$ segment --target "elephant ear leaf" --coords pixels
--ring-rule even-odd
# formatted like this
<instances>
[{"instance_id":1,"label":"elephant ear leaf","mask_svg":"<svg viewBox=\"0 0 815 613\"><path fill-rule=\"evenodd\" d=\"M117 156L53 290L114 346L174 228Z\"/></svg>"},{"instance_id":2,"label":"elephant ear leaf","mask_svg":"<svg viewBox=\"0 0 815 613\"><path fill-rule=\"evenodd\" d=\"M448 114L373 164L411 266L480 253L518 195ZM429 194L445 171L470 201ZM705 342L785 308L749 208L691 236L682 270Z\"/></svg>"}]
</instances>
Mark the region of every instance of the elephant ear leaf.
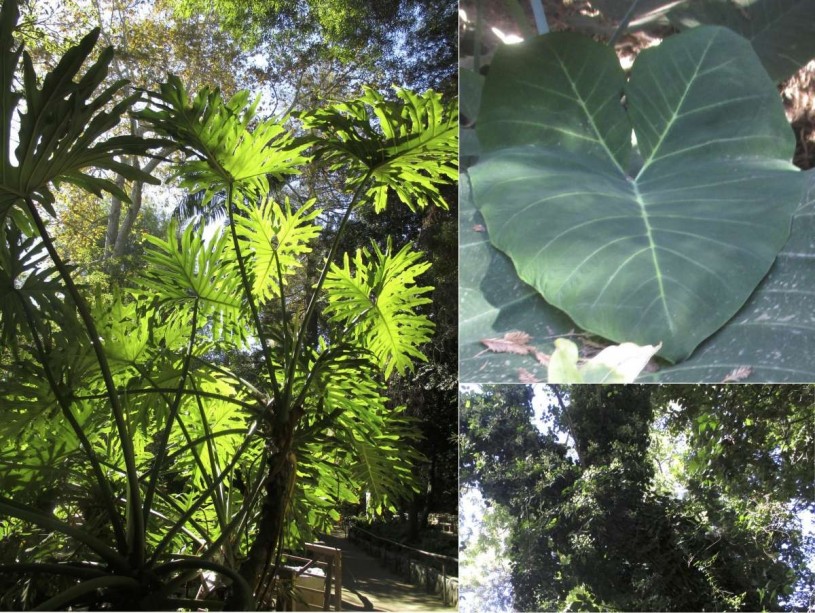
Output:
<instances>
[{"instance_id":1,"label":"elephant ear leaf","mask_svg":"<svg viewBox=\"0 0 815 613\"><path fill-rule=\"evenodd\" d=\"M113 181L89 172L90 168L113 171L129 179L158 183L151 175L115 160L120 155L144 155L148 149L162 143L133 136L117 136L102 140L103 135L117 125L124 114L135 101L137 96L129 96L113 104L114 99L126 85L126 81L118 81L95 94L105 77L114 52L111 48L105 49L96 62L83 74L79 73L93 49L99 34L98 28L85 36L78 45L68 50L39 87L31 58L22 48L13 51L11 34L18 18L15 2L5 2L0 17L0 37L4 51L0 63L0 111L2 115L0 153L0 220L11 213L19 217L20 211L11 208L27 200L38 202L53 216L51 184L65 181L97 194L107 191L126 201L128 197ZM23 92L15 91L13 76L22 56ZM16 139L12 136L14 114L19 112L19 125ZM11 144L15 139L18 143L12 154Z\"/></svg>"},{"instance_id":2,"label":"elephant ear leaf","mask_svg":"<svg viewBox=\"0 0 815 613\"><path fill-rule=\"evenodd\" d=\"M804 187L801 173L790 163L795 141L775 87L747 41L722 27L700 27L666 39L662 44L640 54L627 81L612 49L578 35L560 33L545 35L498 52L485 83L477 131L485 155L470 171L474 201L484 217L492 244L511 257L520 278L538 290L549 303L566 312L581 328L614 341L663 346L658 354L671 362L682 361L738 311L765 275L789 236L791 219Z\"/></svg>"},{"instance_id":3,"label":"elephant ear leaf","mask_svg":"<svg viewBox=\"0 0 815 613\"><path fill-rule=\"evenodd\" d=\"M719 25L724 26L748 39L771 77L776 83L788 79L810 60L815 57L815 20L811 17L815 11L815 2L811 0L696 0L692 2L675 3L668 14L671 23L681 29L695 27L701 24Z\"/></svg>"}]
</instances>

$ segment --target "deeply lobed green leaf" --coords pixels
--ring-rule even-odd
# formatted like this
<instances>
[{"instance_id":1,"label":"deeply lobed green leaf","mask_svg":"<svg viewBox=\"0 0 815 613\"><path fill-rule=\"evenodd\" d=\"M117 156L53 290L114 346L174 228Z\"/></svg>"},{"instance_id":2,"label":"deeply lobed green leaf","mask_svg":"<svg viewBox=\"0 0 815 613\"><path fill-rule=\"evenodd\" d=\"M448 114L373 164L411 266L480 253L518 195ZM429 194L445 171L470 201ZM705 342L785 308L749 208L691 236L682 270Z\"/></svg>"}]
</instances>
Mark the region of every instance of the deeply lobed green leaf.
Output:
<instances>
[{"instance_id":1,"label":"deeply lobed green leaf","mask_svg":"<svg viewBox=\"0 0 815 613\"><path fill-rule=\"evenodd\" d=\"M315 207L316 200L310 200L296 210L292 210L288 197L282 206L269 198L258 206L239 205L242 215L236 218L236 231L244 246L241 250L253 275L253 294L262 303L280 295L288 277L302 266L301 258L311 251L309 244L319 236L321 229L314 223L322 211Z\"/></svg>"},{"instance_id":2,"label":"deeply lobed green leaf","mask_svg":"<svg viewBox=\"0 0 815 613\"><path fill-rule=\"evenodd\" d=\"M204 88L191 100L179 78L169 74L167 82L161 85L159 93L150 94L157 108L147 108L138 115L152 125L155 130L174 139L180 147L198 159L189 159L175 169L176 175L181 178L181 185L193 191L205 191L205 201L209 201L214 194L231 186L250 197L265 196L269 191L269 177L280 179L287 175L297 173L300 165L309 160L300 153L307 147L307 143L297 143L280 120L273 118L259 123L250 130L250 125L255 122L258 99L248 105L249 91L240 92L225 102L217 89Z\"/></svg>"},{"instance_id":3,"label":"deeply lobed green leaf","mask_svg":"<svg viewBox=\"0 0 815 613\"><path fill-rule=\"evenodd\" d=\"M409 244L393 255L390 245L383 253L375 243L373 256L367 249L358 249L352 262L346 253L342 266L332 265L325 286L328 302L326 313L330 321L343 323L354 331L377 358L387 379L395 368L400 374L411 368L414 359L427 360L418 347L430 339L434 326L427 318L419 314L417 308L431 300L423 296L433 288L416 286L416 278L428 269L431 264L420 261L421 255L411 250Z\"/></svg>"},{"instance_id":4,"label":"deeply lobed green leaf","mask_svg":"<svg viewBox=\"0 0 815 613\"><path fill-rule=\"evenodd\" d=\"M396 101L391 101L367 86L362 96L352 101L334 104L326 108L300 115L306 128L320 131L322 136L315 146L318 155L331 162L334 168L346 166L352 170L351 186L358 185L365 177L370 177L371 183L366 192L379 213L386 208L388 191L392 191L412 210L432 205L446 209L447 205L437 187L458 180L457 161L458 146L457 105L442 104L440 95L430 90L420 95L395 86Z\"/></svg>"},{"instance_id":5,"label":"deeply lobed green leaf","mask_svg":"<svg viewBox=\"0 0 815 613\"><path fill-rule=\"evenodd\" d=\"M170 309L166 312L172 317L182 317L185 322L190 319L193 306L200 314L199 326L207 321L211 326L211 336L217 340L226 337L241 339L245 337L246 326L243 320L243 301L240 278L236 271L235 256L229 234L221 229L209 242L203 239L202 230L191 225L182 231L179 238L177 222L169 223L166 241L149 235L146 239L155 247L144 255L150 265L142 274L142 285L153 291L153 298L158 305Z\"/></svg>"},{"instance_id":6,"label":"deeply lobed green leaf","mask_svg":"<svg viewBox=\"0 0 815 613\"><path fill-rule=\"evenodd\" d=\"M16 6L8 1L0 17L0 33L2 37L3 59L0 65L0 180L0 221L12 214L21 228L30 225L29 215L25 213L26 201L37 202L54 215L52 185L65 181L97 194L108 192L128 202L128 196L112 182L92 172L93 168L121 173L128 178L158 184L151 175L120 163L114 158L125 155L145 155L149 149L163 143L134 136L103 137L119 122L138 97L129 96L113 104L114 99L125 87L127 81L117 81L95 94L105 78L114 53L111 48L104 50L94 64L82 74L81 69L95 45L99 31L92 31L62 57L55 69L46 75L40 88L29 54L21 49L13 49L12 31L18 17ZM22 56L23 92L14 91L14 75ZM12 134L14 113L20 118L16 136ZM12 153L11 145L15 139L18 144Z\"/></svg>"}]
</instances>

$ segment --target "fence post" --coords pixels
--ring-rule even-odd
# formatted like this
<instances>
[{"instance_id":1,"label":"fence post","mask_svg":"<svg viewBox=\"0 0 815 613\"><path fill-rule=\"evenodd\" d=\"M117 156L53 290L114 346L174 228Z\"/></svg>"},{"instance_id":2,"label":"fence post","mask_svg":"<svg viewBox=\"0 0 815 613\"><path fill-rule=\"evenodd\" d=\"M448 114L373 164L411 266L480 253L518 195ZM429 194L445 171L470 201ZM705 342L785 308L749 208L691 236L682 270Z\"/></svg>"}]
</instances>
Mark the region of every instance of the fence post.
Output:
<instances>
[{"instance_id":1,"label":"fence post","mask_svg":"<svg viewBox=\"0 0 815 613\"><path fill-rule=\"evenodd\" d=\"M443 603L446 607L448 603L447 591L446 572L446 564L442 560L442 595Z\"/></svg>"}]
</instances>

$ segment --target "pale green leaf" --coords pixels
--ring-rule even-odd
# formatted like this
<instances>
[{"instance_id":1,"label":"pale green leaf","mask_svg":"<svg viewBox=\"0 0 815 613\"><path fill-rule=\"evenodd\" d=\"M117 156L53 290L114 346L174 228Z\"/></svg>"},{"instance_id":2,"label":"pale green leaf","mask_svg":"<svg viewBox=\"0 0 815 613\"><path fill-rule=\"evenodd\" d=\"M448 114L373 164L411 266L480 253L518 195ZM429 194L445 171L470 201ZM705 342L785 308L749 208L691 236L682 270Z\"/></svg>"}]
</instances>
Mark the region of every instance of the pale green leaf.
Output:
<instances>
[{"instance_id":1,"label":"pale green leaf","mask_svg":"<svg viewBox=\"0 0 815 613\"><path fill-rule=\"evenodd\" d=\"M298 172L300 165L309 160L301 154L308 143L296 143L280 119L274 118L259 123L250 129L256 117L256 109L259 99L250 104L248 91L239 92L228 101L224 101L219 91L204 88L191 100L181 80L171 74L166 82L160 86L160 92L151 95L156 108L147 108L138 115L151 124L157 132L172 137L188 153L198 159L189 159L177 167L175 173L191 191L205 190L207 201L216 193L231 186L251 197L263 196L269 192L269 177L279 179Z\"/></svg>"},{"instance_id":2,"label":"pale green leaf","mask_svg":"<svg viewBox=\"0 0 815 613\"><path fill-rule=\"evenodd\" d=\"M302 264L302 260L307 253L311 252L310 244L319 236L321 229L314 221L322 211L315 207L315 200L309 200L294 212L287 197L283 207L269 198L258 206L239 205L243 215L236 217L236 230L243 245L241 249L242 255L246 257L249 270L253 273L252 294L262 303L280 295L282 285Z\"/></svg>"},{"instance_id":3,"label":"pale green leaf","mask_svg":"<svg viewBox=\"0 0 815 613\"><path fill-rule=\"evenodd\" d=\"M577 346L570 340L562 338L555 339L555 350L550 359L548 367L548 383L584 383L578 367L578 362L579 358Z\"/></svg>"},{"instance_id":4,"label":"pale green leaf","mask_svg":"<svg viewBox=\"0 0 815 613\"><path fill-rule=\"evenodd\" d=\"M434 326L426 316L419 314L418 307L431 302L424 295L433 289L416 285L416 280L431 264L420 261L422 256L407 245L394 255L390 246L383 252L373 243L373 255L366 249L358 249L352 262L346 253L342 266L333 264L324 285L328 301L325 313L330 320L350 326L377 358L387 378L395 368L400 373L411 368L414 359L427 360L419 347L431 338Z\"/></svg>"}]
</instances>

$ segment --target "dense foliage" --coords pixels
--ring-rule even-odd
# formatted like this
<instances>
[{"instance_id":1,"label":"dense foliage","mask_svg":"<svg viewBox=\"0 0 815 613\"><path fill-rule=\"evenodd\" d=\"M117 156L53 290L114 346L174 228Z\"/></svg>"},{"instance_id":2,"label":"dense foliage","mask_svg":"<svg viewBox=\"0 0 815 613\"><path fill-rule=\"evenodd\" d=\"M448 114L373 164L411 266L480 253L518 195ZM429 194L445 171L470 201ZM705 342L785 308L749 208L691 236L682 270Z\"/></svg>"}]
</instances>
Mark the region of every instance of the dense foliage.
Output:
<instances>
[{"instance_id":1,"label":"dense foliage","mask_svg":"<svg viewBox=\"0 0 815 613\"><path fill-rule=\"evenodd\" d=\"M417 91L439 91L445 104L456 96L455 59L456 6L454 2L387 3L362 15L356 2L204 2L165 0L68 0L57 3L35 0L23 3L18 31L38 72L54 67L62 53L77 40L77 32L99 27L101 40L116 49L105 84L126 77L132 86L156 91L169 71L178 76L190 92L215 83L226 100L244 87L261 98L255 113L259 120L284 114L285 108L299 113L358 98L363 84L391 101L397 97L390 85L397 83ZM424 456L414 458L412 469L420 491L397 504L400 512L410 512L418 530L428 512L456 512L457 458L455 439L457 406L456 292L457 288L456 185L452 182L438 187L447 208L403 206L392 189L387 194L390 204L380 212L364 200L352 212L339 239L338 253L356 254L357 249L388 248L398 251L410 244L433 266L422 274L422 285L434 287L418 310L436 324L431 338L423 350L429 360L416 369L388 378L386 395L394 406L404 405L423 436L416 444ZM160 186L118 178L130 201L104 194L102 198L65 184L54 190L56 217L44 220L60 254L74 265L80 291L107 293L110 288L134 283L150 244L147 235L165 238L170 214L181 224L222 224L227 217L224 192L207 200L203 193L171 188L169 180ZM303 207L320 210L318 220L326 229L336 228L345 215L351 194L345 188L355 172L317 156L292 180L270 182L271 197L282 204L287 198L295 211ZM334 238L332 231L313 236L298 268L286 279L287 312L304 312ZM257 344L248 348L216 347L208 357L253 384L265 361ZM171 165L158 163L163 156L179 159L179 153L165 146L154 159L126 156L119 161L150 172L157 178L167 179ZM258 319L273 322L285 315L278 300L258 304ZM150 124L133 115L116 127L116 133L143 134ZM325 326L320 302L306 335L314 343ZM322 27L326 18L342 29Z\"/></svg>"},{"instance_id":2,"label":"dense foliage","mask_svg":"<svg viewBox=\"0 0 815 613\"><path fill-rule=\"evenodd\" d=\"M124 80L103 84L114 53L108 47L90 67L83 68L100 32L92 31L40 80L30 55L14 39L18 6L6 1L0 14L0 41L4 50L0 75L0 331L0 405L5 413L0 432L0 522L3 605L11 608L84 606L109 608L250 607L276 568L281 550L336 522L340 503L355 503L368 492L371 513L380 513L414 492L415 424L385 396L388 378L412 371L435 327L424 311L430 290L420 279L429 267L411 245L371 242L342 254L341 241L349 220L366 202L376 209L445 207L438 188L455 180L456 111L432 90L419 95L398 87L390 100L370 88L355 99L285 117L262 119L246 91L227 98L207 86L194 95L173 75L154 93L134 92ZM126 182L158 182L139 161L174 154L173 175L181 187L220 201L228 223L213 227L170 223L163 237L148 237L144 268L107 293L89 295L57 248L45 219L54 216L54 186L65 182L99 197L105 191L127 204ZM322 225L320 201L275 197L273 185L297 181L318 160L345 173L342 217ZM130 117L155 136L111 134L117 123ZM261 359L247 374L224 358L252 351ZM329 245L315 264L308 258L320 238ZM314 265L315 277L305 287L297 274Z\"/></svg>"},{"instance_id":3,"label":"dense foliage","mask_svg":"<svg viewBox=\"0 0 815 613\"><path fill-rule=\"evenodd\" d=\"M477 486L488 500L501 506L509 516L507 543L516 608L523 610L799 610L811 604L814 573L805 566L815 552L812 537L802 538L799 511L815 509L813 490L813 420L815 405L812 387L719 387L575 386L569 389L548 388L548 403L543 430L534 424L531 387L490 387L463 395L462 403L462 479L465 486Z\"/></svg>"},{"instance_id":4,"label":"dense foliage","mask_svg":"<svg viewBox=\"0 0 815 613\"><path fill-rule=\"evenodd\" d=\"M362 0L247 0L168 0L180 15L215 14L231 35L245 46L271 51L276 71L308 70L307 81L319 74L313 70L318 66L331 66L328 76L334 82L345 67L353 65L372 74L379 74L417 89L429 87L452 93L455 89L457 2L430 0L388 0L372 3Z\"/></svg>"}]
</instances>

